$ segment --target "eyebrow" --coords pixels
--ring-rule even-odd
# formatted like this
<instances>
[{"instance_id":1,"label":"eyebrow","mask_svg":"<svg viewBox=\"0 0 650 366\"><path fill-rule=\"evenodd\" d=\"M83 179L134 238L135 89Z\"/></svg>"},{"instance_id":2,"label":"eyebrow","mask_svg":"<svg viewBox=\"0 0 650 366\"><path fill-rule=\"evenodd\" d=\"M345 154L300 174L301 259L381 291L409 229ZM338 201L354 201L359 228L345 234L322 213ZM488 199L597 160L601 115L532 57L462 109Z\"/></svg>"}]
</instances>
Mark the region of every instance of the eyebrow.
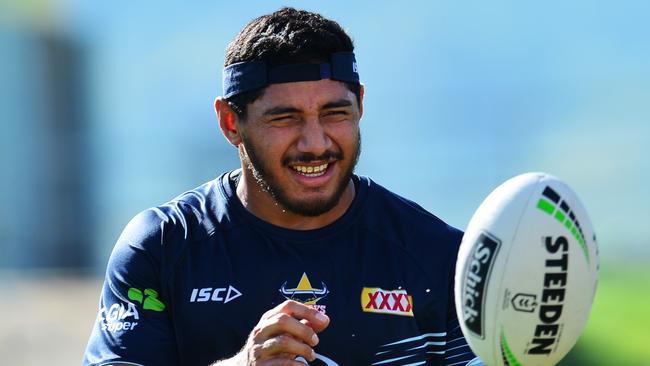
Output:
<instances>
[{"instance_id":1,"label":"eyebrow","mask_svg":"<svg viewBox=\"0 0 650 366\"><path fill-rule=\"evenodd\" d=\"M328 109L344 107L348 107L352 105L352 104L349 100L345 99L340 99L340 100L329 102L322 106L322 109Z\"/></svg>"},{"instance_id":2,"label":"eyebrow","mask_svg":"<svg viewBox=\"0 0 650 366\"><path fill-rule=\"evenodd\" d=\"M271 116L290 113L298 113L302 111L298 108L287 106L277 106L268 109L264 111L263 116ZM342 99L330 102L323 105L320 109L331 109L335 108L348 107L352 105L350 101L346 99Z\"/></svg>"},{"instance_id":3,"label":"eyebrow","mask_svg":"<svg viewBox=\"0 0 650 366\"><path fill-rule=\"evenodd\" d=\"M282 106L276 106L278 107L273 107L264 111L263 116L270 116L283 114L300 112L300 110L294 107Z\"/></svg>"}]
</instances>

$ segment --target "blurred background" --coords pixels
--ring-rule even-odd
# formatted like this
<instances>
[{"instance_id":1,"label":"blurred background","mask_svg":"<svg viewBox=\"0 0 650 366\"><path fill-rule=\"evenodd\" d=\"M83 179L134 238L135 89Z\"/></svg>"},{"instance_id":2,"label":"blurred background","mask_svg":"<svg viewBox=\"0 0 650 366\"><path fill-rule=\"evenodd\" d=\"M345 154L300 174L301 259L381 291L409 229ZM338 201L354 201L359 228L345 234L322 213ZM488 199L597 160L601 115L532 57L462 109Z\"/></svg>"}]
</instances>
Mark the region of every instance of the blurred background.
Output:
<instances>
[{"instance_id":1,"label":"blurred background","mask_svg":"<svg viewBox=\"0 0 650 366\"><path fill-rule=\"evenodd\" d=\"M548 171L569 183L583 200L597 231L601 256L600 284L589 322L577 346L562 363L566 365L650 365L647 331L650 325L650 167L650 1L453 2L429 1L404 2L332 1L325 3L290 1L168 1L0 0L0 315L0 363L16 365L79 365L96 312L102 276L110 251L123 226L139 211L162 203L239 165L236 150L221 137L212 107L213 98L221 93L221 69L226 45L250 19L286 5L317 11L340 22L356 41L358 65L366 90L362 156L357 171L416 201L451 224L463 229L481 200L502 181L527 171Z\"/></svg>"}]
</instances>

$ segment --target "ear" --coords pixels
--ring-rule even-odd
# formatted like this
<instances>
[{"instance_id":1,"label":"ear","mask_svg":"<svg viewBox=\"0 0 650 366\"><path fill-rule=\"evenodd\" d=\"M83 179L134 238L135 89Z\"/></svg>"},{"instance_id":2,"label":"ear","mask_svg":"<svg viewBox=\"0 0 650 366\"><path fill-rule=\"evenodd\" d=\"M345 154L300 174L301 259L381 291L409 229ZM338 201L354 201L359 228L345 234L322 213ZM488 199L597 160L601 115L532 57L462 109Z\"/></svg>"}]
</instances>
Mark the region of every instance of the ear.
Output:
<instances>
[{"instance_id":1,"label":"ear","mask_svg":"<svg viewBox=\"0 0 650 366\"><path fill-rule=\"evenodd\" d=\"M224 136L228 142L235 146L239 146L241 142L241 135L240 135L237 123L237 116L228 103L223 97L218 97L215 99L214 106L219 123L220 128Z\"/></svg>"}]
</instances>

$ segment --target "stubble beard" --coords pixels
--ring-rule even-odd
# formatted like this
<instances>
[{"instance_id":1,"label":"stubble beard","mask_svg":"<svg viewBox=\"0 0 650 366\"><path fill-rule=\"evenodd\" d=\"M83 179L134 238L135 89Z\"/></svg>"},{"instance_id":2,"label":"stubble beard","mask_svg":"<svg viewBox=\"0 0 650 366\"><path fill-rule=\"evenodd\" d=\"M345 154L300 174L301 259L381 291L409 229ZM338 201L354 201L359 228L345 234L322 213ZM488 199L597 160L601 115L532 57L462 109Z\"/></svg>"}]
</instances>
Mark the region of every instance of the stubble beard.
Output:
<instances>
[{"instance_id":1,"label":"stubble beard","mask_svg":"<svg viewBox=\"0 0 650 366\"><path fill-rule=\"evenodd\" d=\"M240 149L240 157L246 168L251 174L259 187L270 195L281 208L300 216L313 217L321 215L333 209L339 202L349 183L359 158L361 150L361 138L360 131L357 131L357 142L352 153L354 157L345 168L341 178L336 184L336 188L331 196L320 199L307 201L291 198L286 188L279 183L277 177L272 173L272 169L267 162L258 153L254 144L245 134L240 135L245 149ZM306 155L283 159L283 166L287 166L291 162L299 161L305 163L314 160L326 160L332 157L337 157L337 163L344 161L344 155L329 151L321 156Z\"/></svg>"}]
</instances>

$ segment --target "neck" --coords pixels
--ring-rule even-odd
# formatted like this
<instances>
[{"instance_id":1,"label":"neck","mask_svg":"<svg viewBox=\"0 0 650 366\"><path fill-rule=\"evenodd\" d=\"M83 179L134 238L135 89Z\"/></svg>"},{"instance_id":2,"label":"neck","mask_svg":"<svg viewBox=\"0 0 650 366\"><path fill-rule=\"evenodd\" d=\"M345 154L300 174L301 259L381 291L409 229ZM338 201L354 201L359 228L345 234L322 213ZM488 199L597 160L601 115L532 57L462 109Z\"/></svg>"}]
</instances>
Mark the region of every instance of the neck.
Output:
<instances>
[{"instance_id":1,"label":"neck","mask_svg":"<svg viewBox=\"0 0 650 366\"><path fill-rule=\"evenodd\" d=\"M355 196L355 187L351 178L346 187L337 204L330 210L318 216L305 216L297 214L286 209L282 206L265 190L261 188L248 169L244 168L236 189L236 193L243 206L250 212L257 217L273 225L289 229L300 230L308 230L317 229L328 225L334 222L344 214L350 206Z\"/></svg>"}]
</instances>

